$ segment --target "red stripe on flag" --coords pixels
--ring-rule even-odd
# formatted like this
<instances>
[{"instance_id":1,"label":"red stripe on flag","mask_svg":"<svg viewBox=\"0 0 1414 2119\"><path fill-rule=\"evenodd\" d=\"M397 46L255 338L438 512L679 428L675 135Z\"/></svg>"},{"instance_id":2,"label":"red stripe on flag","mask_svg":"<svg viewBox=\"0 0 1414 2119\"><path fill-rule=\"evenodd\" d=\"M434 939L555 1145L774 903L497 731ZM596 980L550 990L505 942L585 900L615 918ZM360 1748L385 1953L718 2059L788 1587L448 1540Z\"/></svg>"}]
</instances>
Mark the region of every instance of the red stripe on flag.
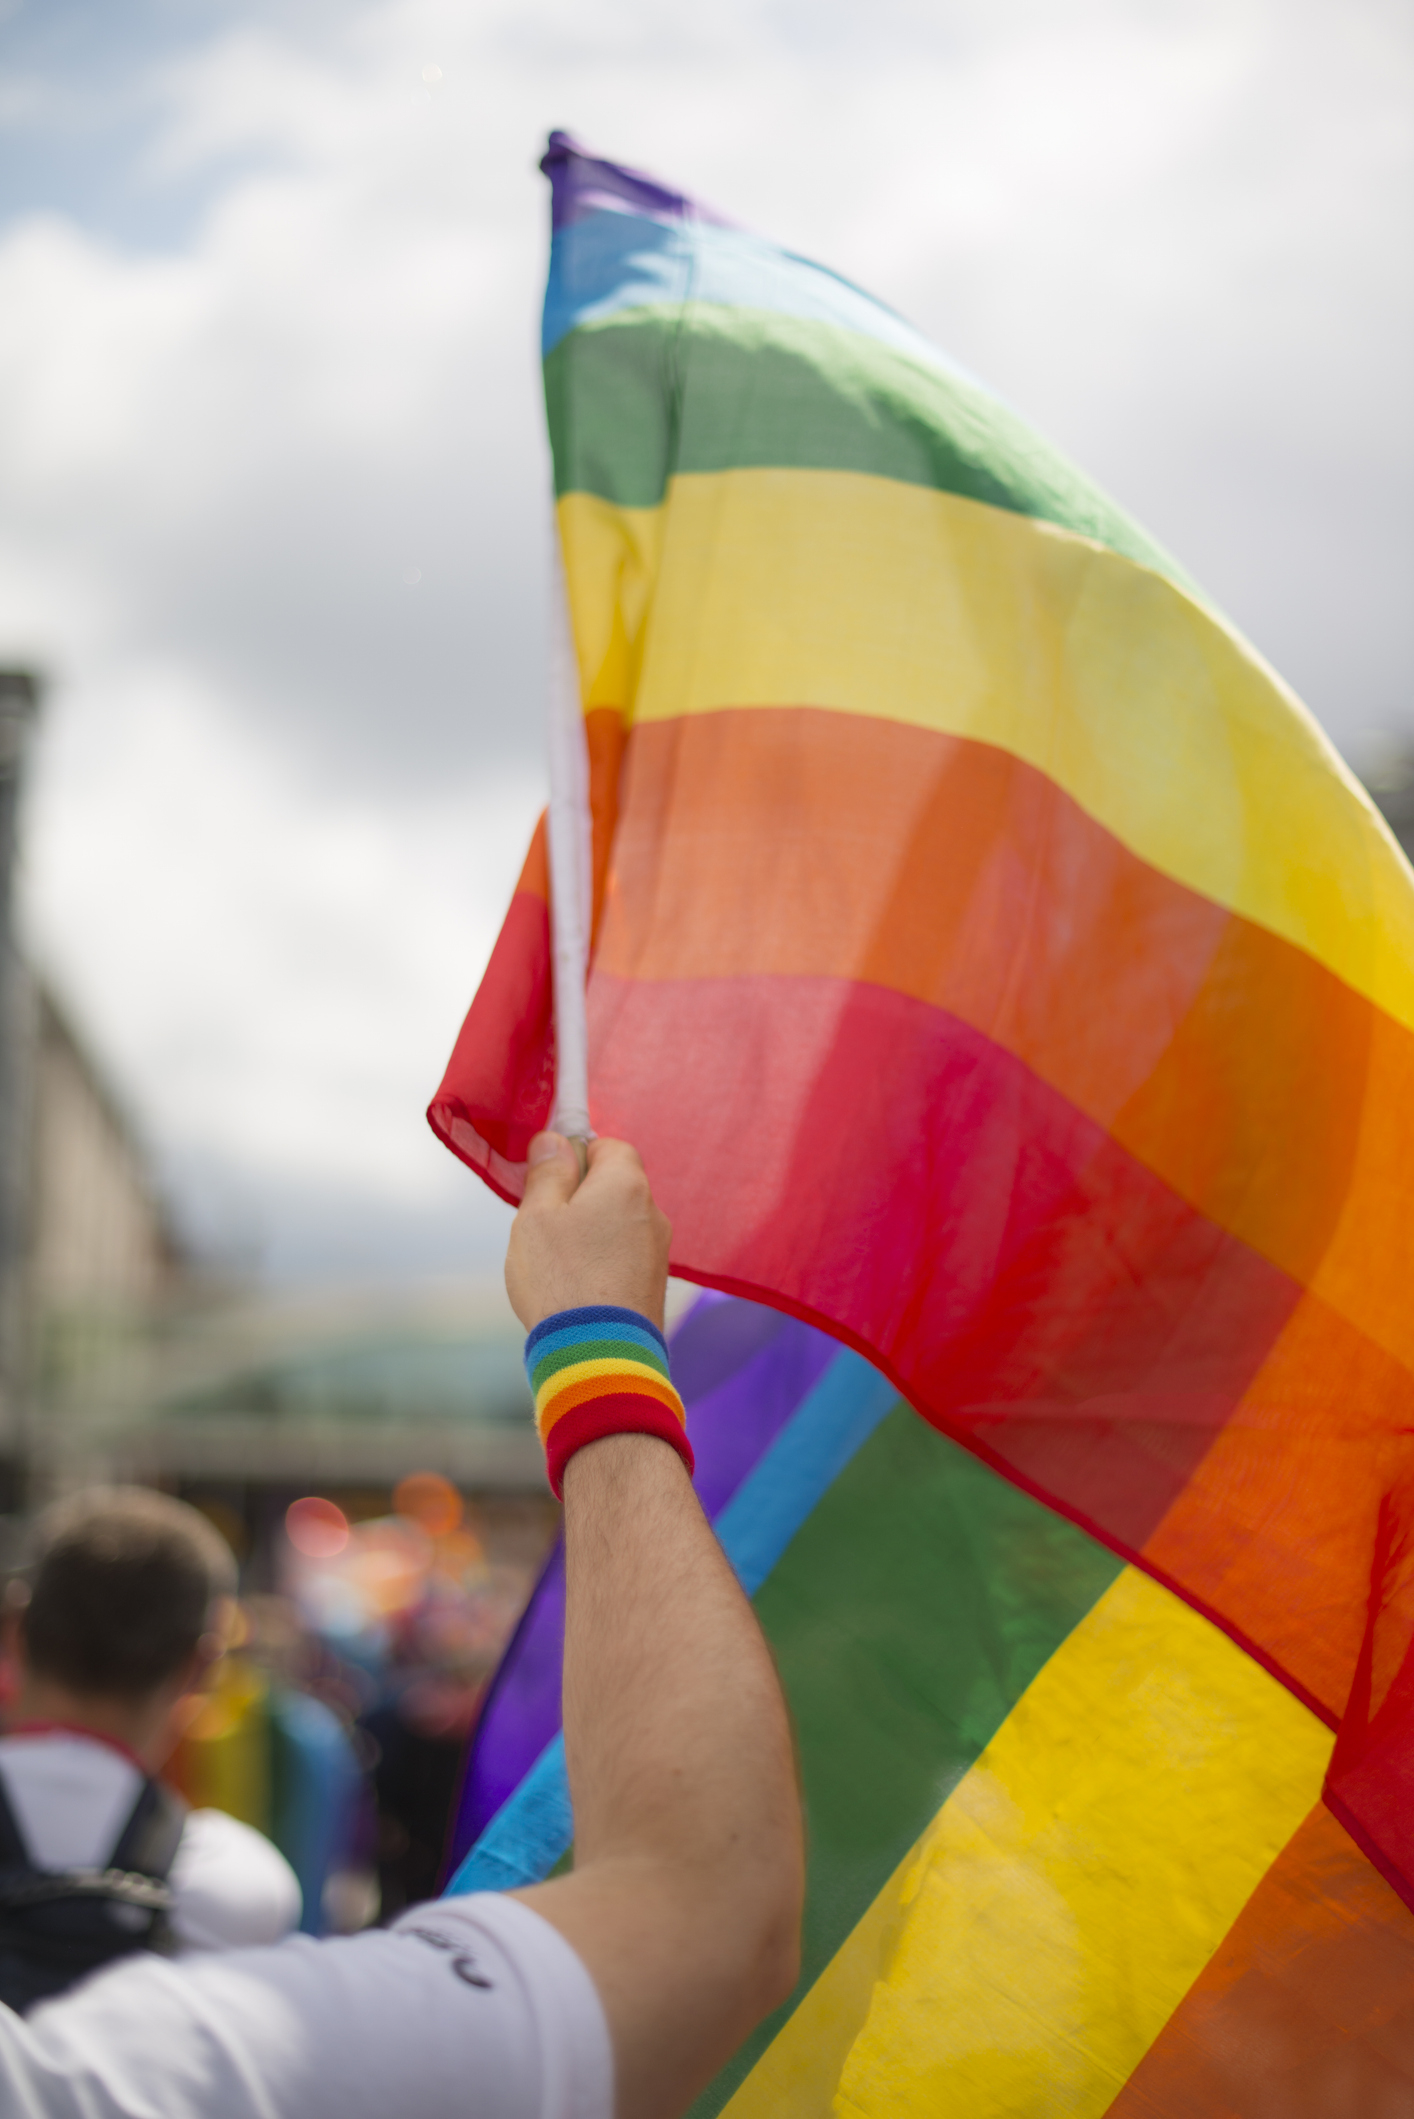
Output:
<instances>
[{"instance_id":1,"label":"red stripe on flag","mask_svg":"<svg viewBox=\"0 0 1414 2119\"><path fill-rule=\"evenodd\" d=\"M591 989L591 1046L598 1126L635 1138L674 1230L674 1260L694 1277L726 1281L816 1316L883 1360L919 1407L1091 1521L1128 1553L1141 1549L1265 1358L1301 1293L1289 1278L1210 1222L1012 1056L942 1011L883 989L826 980L765 978L638 985L597 975Z\"/></svg>"},{"instance_id":2,"label":"red stripe on flag","mask_svg":"<svg viewBox=\"0 0 1414 2119\"><path fill-rule=\"evenodd\" d=\"M458 1037L442 1083L427 1114L437 1136L513 1205L520 1200L528 1142L549 1120L554 1090L554 1039L545 819L542 815L491 958Z\"/></svg>"}]
</instances>

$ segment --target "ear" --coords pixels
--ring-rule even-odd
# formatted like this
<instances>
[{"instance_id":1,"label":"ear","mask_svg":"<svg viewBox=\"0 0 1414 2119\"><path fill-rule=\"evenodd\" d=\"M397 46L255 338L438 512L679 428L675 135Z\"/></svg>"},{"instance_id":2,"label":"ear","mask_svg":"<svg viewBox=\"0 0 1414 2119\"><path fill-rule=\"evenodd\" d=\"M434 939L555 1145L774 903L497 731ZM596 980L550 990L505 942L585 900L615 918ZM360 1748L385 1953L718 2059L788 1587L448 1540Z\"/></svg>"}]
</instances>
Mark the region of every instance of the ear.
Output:
<instances>
[{"instance_id":1,"label":"ear","mask_svg":"<svg viewBox=\"0 0 1414 2119\"><path fill-rule=\"evenodd\" d=\"M222 1595L215 1600L208 1617L208 1625L201 1642L208 1662L218 1660L229 1651L243 1645L250 1638L250 1625L243 1608L235 1595Z\"/></svg>"},{"instance_id":2,"label":"ear","mask_svg":"<svg viewBox=\"0 0 1414 2119\"><path fill-rule=\"evenodd\" d=\"M243 1615L235 1598L224 1596L216 1600L209 1615L209 1623L175 1681L183 1693L201 1686L211 1671L224 1657L230 1648L238 1645L244 1637Z\"/></svg>"},{"instance_id":3,"label":"ear","mask_svg":"<svg viewBox=\"0 0 1414 2119\"><path fill-rule=\"evenodd\" d=\"M203 1635L189 1656L169 1682L169 1690L179 1698L202 1688L210 1672L220 1660L224 1652L223 1645L217 1636L208 1633Z\"/></svg>"}]
</instances>

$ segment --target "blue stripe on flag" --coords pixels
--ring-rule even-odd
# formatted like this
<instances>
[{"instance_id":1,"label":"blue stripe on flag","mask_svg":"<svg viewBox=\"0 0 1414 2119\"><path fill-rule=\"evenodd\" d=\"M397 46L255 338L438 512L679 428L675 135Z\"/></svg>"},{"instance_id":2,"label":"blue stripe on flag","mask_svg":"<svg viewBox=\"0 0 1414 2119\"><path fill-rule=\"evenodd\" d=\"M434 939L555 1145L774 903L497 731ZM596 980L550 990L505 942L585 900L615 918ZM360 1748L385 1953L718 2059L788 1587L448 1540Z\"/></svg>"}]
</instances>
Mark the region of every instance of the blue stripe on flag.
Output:
<instances>
[{"instance_id":1,"label":"blue stripe on flag","mask_svg":"<svg viewBox=\"0 0 1414 2119\"><path fill-rule=\"evenodd\" d=\"M941 370L981 388L977 381L895 313L831 271L743 231L700 224L669 223L642 216L600 210L554 235L542 327L542 354L546 355L573 329L628 309L676 307L687 301L773 313L852 330L891 347L934 372Z\"/></svg>"}]
</instances>

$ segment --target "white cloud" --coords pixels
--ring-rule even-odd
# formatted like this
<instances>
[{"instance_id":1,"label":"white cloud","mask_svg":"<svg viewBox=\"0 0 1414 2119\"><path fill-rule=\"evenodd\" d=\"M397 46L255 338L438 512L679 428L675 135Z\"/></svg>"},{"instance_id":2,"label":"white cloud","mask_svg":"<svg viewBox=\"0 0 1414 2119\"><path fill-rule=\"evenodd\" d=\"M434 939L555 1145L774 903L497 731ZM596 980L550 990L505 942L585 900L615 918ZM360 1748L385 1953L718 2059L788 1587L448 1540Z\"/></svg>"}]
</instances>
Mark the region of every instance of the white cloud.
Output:
<instances>
[{"instance_id":1,"label":"white cloud","mask_svg":"<svg viewBox=\"0 0 1414 2119\"><path fill-rule=\"evenodd\" d=\"M1175 549L1344 739L1407 714L1411 315L1409 34L1395 0L995 0L987 6L930 0L730 0L710 11L660 0L401 0L351 9L249 8L216 35L139 53L113 97L154 116L130 154L146 196L209 201L192 235L173 247L125 248L53 213L0 227L0 655L34 654L59 673L29 818L28 918L189 1191L228 1184L307 1233L285 1253L309 1265L338 1251L334 1226L381 1213L401 1244L463 1197L420 1117L511 885L538 787L547 477L534 346L546 237L538 148L553 123L665 175L874 288L1034 415ZM56 88L31 77L0 121L18 139ZM64 82L70 129L94 82Z\"/></svg>"},{"instance_id":2,"label":"white cloud","mask_svg":"<svg viewBox=\"0 0 1414 2119\"><path fill-rule=\"evenodd\" d=\"M262 1194L316 1193L379 1202L403 1222L419 1208L438 1213L469 1183L432 1138L421 1118L489 949L543 794L534 771L503 769L480 786L458 780L443 795L410 800L314 789L285 755L235 722L186 670L133 668L105 684L102 719L80 695L55 720L41 749L27 833L25 885L33 943L65 993L79 994L121 1084L145 1111L171 1181L202 1220L196 1184L225 1162L229 1210L260 1227ZM259 1234L278 1247L281 1232L267 1224Z\"/></svg>"}]
</instances>

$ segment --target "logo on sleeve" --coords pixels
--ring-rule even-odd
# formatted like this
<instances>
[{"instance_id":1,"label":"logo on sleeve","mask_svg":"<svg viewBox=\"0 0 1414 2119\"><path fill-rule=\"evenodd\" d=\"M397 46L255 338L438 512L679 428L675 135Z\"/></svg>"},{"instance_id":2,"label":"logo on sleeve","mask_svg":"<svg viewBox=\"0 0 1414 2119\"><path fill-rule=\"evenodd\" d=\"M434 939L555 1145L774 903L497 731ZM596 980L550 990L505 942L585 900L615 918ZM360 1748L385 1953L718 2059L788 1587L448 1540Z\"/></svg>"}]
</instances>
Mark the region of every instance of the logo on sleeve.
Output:
<instances>
[{"instance_id":1,"label":"logo on sleeve","mask_svg":"<svg viewBox=\"0 0 1414 2119\"><path fill-rule=\"evenodd\" d=\"M429 1927L417 1926L398 1929L398 1934L422 1940L436 1950L448 1956L452 1972L467 1985L482 1990L493 1990L493 1981L482 1971L474 1954L466 1948L463 1940L450 1937L443 1932Z\"/></svg>"}]
</instances>

